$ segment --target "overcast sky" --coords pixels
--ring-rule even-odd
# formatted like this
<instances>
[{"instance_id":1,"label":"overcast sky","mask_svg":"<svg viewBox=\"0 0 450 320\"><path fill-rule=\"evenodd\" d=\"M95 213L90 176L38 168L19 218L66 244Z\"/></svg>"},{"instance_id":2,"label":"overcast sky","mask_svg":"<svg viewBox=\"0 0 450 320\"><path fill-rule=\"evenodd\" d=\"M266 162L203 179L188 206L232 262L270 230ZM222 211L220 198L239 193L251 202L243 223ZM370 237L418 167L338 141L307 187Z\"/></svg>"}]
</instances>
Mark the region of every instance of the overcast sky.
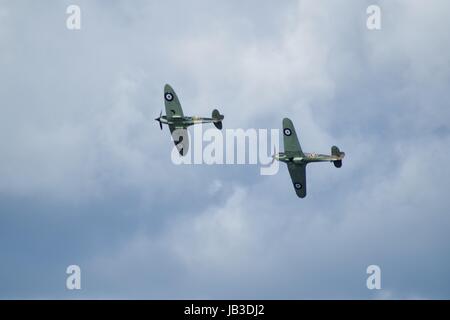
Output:
<instances>
[{"instance_id":1,"label":"overcast sky","mask_svg":"<svg viewBox=\"0 0 450 320\"><path fill-rule=\"evenodd\" d=\"M450 198L448 194L450 175L450 36L450 2L445 0L343 1L26 1L0 0L0 298L193 298L303 299L308 298L381 299L450 298ZM258 165L175 166L171 161L172 145L167 127L161 132L154 119L164 107L163 88L167 82L175 88L186 115L208 115L215 106L225 115L224 128L280 128L284 116L293 119L304 151L326 153L336 144L347 154L341 170L328 163L308 165L308 197L297 199L286 167L282 164L276 176L260 176ZM66 290L66 267L74 263L82 267L82 290ZM382 9L381 30L371 31L366 28L367 6L377 3ZM72 3L81 7L81 30L66 29L66 7ZM366 267L373 264L381 266L381 290L366 289Z\"/></svg>"}]
</instances>

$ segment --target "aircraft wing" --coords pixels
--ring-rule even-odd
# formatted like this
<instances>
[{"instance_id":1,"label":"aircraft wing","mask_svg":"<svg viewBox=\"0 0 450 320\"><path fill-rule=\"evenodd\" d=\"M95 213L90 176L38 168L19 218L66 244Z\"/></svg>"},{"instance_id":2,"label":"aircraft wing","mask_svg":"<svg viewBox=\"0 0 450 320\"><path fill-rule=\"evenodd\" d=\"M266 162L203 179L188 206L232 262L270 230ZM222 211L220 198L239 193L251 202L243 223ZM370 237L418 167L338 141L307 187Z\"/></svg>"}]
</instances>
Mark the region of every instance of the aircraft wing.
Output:
<instances>
[{"instance_id":1,"label":"aircraft wing","mask_svg":"<svg viewBox=\"0 0 450 320\"><path fill-rule=\"evenodd\" d=\"M189 143L188 132L186 128L174 126L175 125L169 125L170 133L171 131L172 138L177 149L181 156L182 156L186 155L189 149Z\"/></svg>"},{"instance_id":2,"label":"aircraft wing","mask_svg":"<svg viewBox=\"0 0 450 320\"><path fill-rule=\"evenodd\" d=\"M304 156L300 145L297 136L294 126L292 122L289 118L284 118L283 121L283 128L284 146L284 150L286 154L295 154L297 155Z\"/></svg>"},{"instance_id":3,"label":"aircraft wing","mask_svg":"<svg viewBox=\"0 0 450 320\"><path fill-rule=\"evenodd\" d=\"M300 164L288 163L288 170L296 193L298 197L303 198L306 196L306 165L302 164Z\"/></svg>"},{"instance_id":4,"label":"aircraft wing","mask_svg":"<svg viewBox=\"0 0 450 320\"><path fill-rule=\"evenodd\" d=\"M183 117L183 111L181 107L181 105L175 92L171 86L167 84L166 84L164 88L164 99L165 103L166 115L169 119L172 118Z\"/></svg>"}]
</instances>

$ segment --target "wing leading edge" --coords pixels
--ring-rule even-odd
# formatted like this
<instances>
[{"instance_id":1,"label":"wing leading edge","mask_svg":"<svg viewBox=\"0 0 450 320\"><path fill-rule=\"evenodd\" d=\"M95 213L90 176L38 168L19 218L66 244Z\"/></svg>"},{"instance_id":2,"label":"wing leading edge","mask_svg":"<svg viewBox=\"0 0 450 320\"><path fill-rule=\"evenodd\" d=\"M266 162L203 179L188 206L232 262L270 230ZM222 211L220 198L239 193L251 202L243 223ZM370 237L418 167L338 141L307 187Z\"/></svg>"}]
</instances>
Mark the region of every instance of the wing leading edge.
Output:
<instances>
[{"instance_id":1,"label":"wing leading edge","mask_svg":"<svg viewBox=\"0 0 450 320\"><path fill-rule=\"evenodd\" d=\"M284 150L287 155L298 156L304 156L296 133L295 128L292 122L289 118L284 118L283 121L283 128L284 146Z\"/></svg>"},{"instance_id":2,"label":"wing leading edge","mask_svg":"<svg viewBox=\"0 0 450 320\"><path fill-rule=\"evenodd\" d=\"M166 84L164 88L164 97L166 113L167 118L176 118L183 117L183 111L181 107L181 105L177 96L175 92L171 86L167 84Z\"/></svg>"}]
</instances>

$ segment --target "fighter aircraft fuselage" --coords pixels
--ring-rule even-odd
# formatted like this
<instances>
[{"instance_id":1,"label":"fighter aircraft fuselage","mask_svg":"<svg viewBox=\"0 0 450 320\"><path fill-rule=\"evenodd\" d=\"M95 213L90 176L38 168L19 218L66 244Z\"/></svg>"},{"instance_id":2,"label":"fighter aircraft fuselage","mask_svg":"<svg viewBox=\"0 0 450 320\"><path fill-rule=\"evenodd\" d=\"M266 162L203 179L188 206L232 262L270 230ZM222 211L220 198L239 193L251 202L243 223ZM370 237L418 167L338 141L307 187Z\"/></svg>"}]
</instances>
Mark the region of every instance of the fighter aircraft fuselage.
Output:
<instances>
[{"instance_id":1,"label":"fighter aircraft fuselage","mask_svg":"<svg viewBox=\"0 0 450 320\"><path fill-rule=\"evenodd\" d=\"M338 156L336 155L329 155L313 153L305 153L301 156L291 154L287 154L283 152L281 152L275 155L275 159L285 163L303 164L305 165L312 162L332 162L342 160L344 156L344 153Z\"/></svg>"},{"instance_id":2,"label":"fighter aircraft fuselage","mask_svg":"<svg viewBox=\"0 0 450 320\"><path fill-rule=\"evenodd\" d=\"M176 117L173 116L169 118L166 116L161 116L160 120L163 124L179 126L184 127L192 126L193 125L203 123L214 123L219 121L217 119L194 116L190 116Z\"/></svg>"}]
</instances>

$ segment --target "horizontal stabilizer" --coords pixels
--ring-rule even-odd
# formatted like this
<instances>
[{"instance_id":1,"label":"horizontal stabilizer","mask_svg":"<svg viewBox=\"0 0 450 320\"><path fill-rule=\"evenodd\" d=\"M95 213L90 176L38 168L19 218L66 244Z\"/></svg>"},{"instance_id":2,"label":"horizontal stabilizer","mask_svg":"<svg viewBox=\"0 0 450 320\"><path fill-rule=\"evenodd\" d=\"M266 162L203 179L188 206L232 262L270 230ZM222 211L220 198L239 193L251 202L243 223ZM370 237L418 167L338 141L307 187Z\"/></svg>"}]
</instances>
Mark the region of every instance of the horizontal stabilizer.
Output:
<instances>
[{"instance_id":1,"label":"horizontal stabilizer","mask_svg":"<svg viewBox=\"0 0 450 320\"><path fill-rule=\"evenodd\" d=\"M334 161L333 162L336 168L341 168L342 166L342 159L344 158L345 154L344 152L341 152L337 146L332 146L331 150L331 154L339 159Z\"/></svg>"},{"instance_id":2,"label":"horizontal stabilizer","mask_svg":"<svg viewBox=\"0 0 450 320\"><path fill-rule=\"evenodd\" d=\"M334 156L336 156L340 158L341 159L343 159L345 155L345 153L340 151L338 147L336 146L332 146L331 150L331 154Z\"/></svg>"},{"instance_id":3,"label":"horizontal stabilizer","mask_svg":"<svg viewBox=\"0 0 450 320\"><path fill-rule=\"evenodd\" d=\"M215 108L212 112L212 118L216 120L223 120L224 118L224 116L220 114L220 112L216 109Z\"/></svg>"},{"instance_id":4,"label":"horizontal stabilizer","mask_svg":"<svg viewBox=\"0 0 450 320\"><path fill-rule=\"evenodd\" d=\"M332 162L334 163L334 164L336 168L341 168L342 166L342 160L337 160Z\"/></svg>"},{"instance_id":5,"label":"horizontal stabilizer","mask_svg":"<svg viewBox=\"0 0 450 320\"><path fill-rule=\"evenodd\" d=\"M335 156L339 156L340 155L340 151L338 147L336 146L332 146L331 150L331 154Z\"/></svg>"},{"instance_id":6,"label":"horizontal stabilizer","mask_svg":"<svg viewBox=\"0 0 450 320\"><path fill-rule=\"evenodd\" d=\"M214 121L213 122L216 128L220 130L223 128L222 121L224 118L224 116L220 114L220 112L216 109L214 109L212 113L212 117Z\"/></svg>"}]
</instances>

